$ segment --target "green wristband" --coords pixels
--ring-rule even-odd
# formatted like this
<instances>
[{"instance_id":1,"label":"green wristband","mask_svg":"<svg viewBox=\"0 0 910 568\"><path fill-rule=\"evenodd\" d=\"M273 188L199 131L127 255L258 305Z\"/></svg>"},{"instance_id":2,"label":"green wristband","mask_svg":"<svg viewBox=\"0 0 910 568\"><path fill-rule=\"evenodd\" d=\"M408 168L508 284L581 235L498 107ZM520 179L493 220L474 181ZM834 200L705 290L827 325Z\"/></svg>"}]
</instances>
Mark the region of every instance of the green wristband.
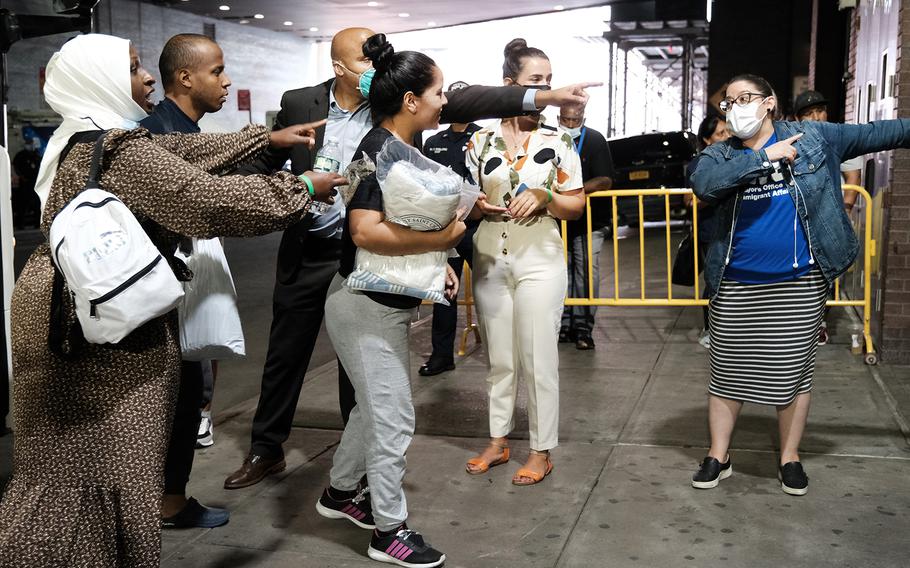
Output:
<instances>
[{"instance_id":1,"label":"green wristband","mask_svg":"<svg viewBox=\"0 0 910 568\"><path fill-rule=\"evenodd\" d=\"M299 180L304 182L307 186L308 192L311 198L315 198L315 192L313 184L309 177L304 174L298 176Z\"/></svg>"},{"instance_id":2,"label":"green wristband","mask_svg":"<svg viewBox=\"0 0 910 568\"><path fill-rule=\"evenodd\" d=\"M553 200L553 195L551 190L550 189L546 189L548 200L547 198L547 203L551 203Z\"/></svg>"}]
</instances>

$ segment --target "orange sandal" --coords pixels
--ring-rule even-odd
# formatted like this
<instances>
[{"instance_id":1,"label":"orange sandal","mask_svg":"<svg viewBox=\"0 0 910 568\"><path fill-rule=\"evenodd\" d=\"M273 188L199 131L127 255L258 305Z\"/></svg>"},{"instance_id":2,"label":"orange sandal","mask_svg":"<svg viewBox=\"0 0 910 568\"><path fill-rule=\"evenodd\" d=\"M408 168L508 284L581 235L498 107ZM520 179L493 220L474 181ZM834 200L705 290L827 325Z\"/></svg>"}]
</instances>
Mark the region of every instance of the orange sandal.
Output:
<instances>
[{"instance_id":1,"label":"orange sandal","mask_svg":"<svg viewBox=\"0 0 910 568\"><path fill-rule=\"evenodd\" d=\"M468 460L465 467L467 473L471 475L477 475L485 473L492 467L504 464L508 462L510 458L510 451L508 446L491 441L489 445L498 447L502 449L502 453L500 457L495 460L488 462L480 456L475 457Z\"/></svg>"},{"instance_id":2,"label":"orange sandal","mask_svg":"<svg viewBox=\"0 0 910 568\"><path fill-rule=\"evenodd\" d=\"M527 486L536 484L540 482L553 471L553 464L550 459L548 451L541 451L531 450L530 453L537 455L546 455L546 470L543 474L526 468L522 468L518 470L512 480L512 484L518 486ZM520 480L526 478L532 480L529 482Z\"/></svg>"}]
</instances>

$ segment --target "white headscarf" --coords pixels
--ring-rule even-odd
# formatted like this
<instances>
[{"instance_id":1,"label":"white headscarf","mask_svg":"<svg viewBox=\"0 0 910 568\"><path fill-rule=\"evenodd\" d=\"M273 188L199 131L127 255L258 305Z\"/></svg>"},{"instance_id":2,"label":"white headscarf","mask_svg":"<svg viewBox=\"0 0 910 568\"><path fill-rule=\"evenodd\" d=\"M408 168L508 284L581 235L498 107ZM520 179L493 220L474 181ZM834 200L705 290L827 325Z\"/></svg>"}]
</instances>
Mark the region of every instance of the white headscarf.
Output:
<instances>
[{"instance_id":1,"label":"white headscarf","mask_svg":"<svg viewBox=\"0 0 910 568\"><path fill-rule=\"evenodd\" d=\"M63 122L55 131L49 142L41 163L35 189L41 201L42 212L58 167L59 156L73 134L84 131L118 128L133 129L148 114L132 98L130 70L129 40L97 33L74 37L52 56L46 67L45 97L50 107L63 117Z\"/></svg>"}]
</instances>

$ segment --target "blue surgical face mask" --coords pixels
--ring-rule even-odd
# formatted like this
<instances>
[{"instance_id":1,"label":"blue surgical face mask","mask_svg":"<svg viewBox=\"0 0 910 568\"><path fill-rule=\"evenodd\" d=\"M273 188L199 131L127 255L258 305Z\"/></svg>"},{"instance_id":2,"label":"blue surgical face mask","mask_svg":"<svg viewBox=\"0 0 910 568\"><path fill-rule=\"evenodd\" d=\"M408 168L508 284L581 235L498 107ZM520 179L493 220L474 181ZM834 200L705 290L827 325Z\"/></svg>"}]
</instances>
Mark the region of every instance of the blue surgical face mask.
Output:
<instances>
[{"instance_id":1,"label":"blue surgical face mask","mask_svg":"<svg viewBox=\"0 0 910 568\"><path fill-rule=\"evenodd\" d=\"M583 126L579 126L579 127L572 128L568 128L564 127L564 128L570 135L573 139L580 137Z\"/></svg>"},{"instance_id":2,"label":"blue surgical face mask","mask_svg":"<svg viewBox=\"0 0 910 568\"><path fill-rule=\"evenodd\" d=\"M375 69L371 67L362 73L360 74L359 83L359 89L364 98L368 100L372 80L375 74Z\"/></svg>"}]
</instances>

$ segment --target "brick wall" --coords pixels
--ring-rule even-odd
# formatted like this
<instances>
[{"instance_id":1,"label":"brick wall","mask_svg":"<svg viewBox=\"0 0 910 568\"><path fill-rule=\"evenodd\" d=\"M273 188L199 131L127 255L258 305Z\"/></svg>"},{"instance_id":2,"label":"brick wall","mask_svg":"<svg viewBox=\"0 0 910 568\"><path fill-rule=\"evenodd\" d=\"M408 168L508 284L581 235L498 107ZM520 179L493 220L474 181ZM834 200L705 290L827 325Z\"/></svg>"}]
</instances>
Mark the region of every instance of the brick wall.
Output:
<instances>
[{"instance_id":1,"label":"brick wall","mask_svg":"<svg viewBox=\"0 0 910 568\"><path fill-rule=\"evenodd\" d=\"M819 32L818 28L819 16L819 0L812 0L812 5L811 26L808 71L808 87L811 91L816 89L816 63L819 39ZM794 93L794 98L800 94Z\"/></svg>"},{"instance_id":2,"label":"brick wall","mask_svg":"<svg viewBox=\"0 0 910 568\"><path fill-rule=\"evenodd\" d=\"M849 123L856 123L856 80L855 76L856 66L856 45L860 22L859 13L855 10L851 10L850 23L850 32L848 40L848 60L846 72L847 79L845 83L844 104L844 122Z\"/></svg>"},{"instance_id":3,"label":"brick wall","mask_svg":"<svg viewBox=\"0 0 910 568\"><path fill-rule=\"evenodd\" d=\"M888 217L883 244L885 282L882 299L882 359L891 363L910 363L910 153L906 150L894 151L892 163L891 184L886 213ZM910 51L905 52L900 48L910 40L910 7L903 1L899 11L898 46L895 107L896 115L901 118L910 118Z\"/></svg>"}]
</instances>

